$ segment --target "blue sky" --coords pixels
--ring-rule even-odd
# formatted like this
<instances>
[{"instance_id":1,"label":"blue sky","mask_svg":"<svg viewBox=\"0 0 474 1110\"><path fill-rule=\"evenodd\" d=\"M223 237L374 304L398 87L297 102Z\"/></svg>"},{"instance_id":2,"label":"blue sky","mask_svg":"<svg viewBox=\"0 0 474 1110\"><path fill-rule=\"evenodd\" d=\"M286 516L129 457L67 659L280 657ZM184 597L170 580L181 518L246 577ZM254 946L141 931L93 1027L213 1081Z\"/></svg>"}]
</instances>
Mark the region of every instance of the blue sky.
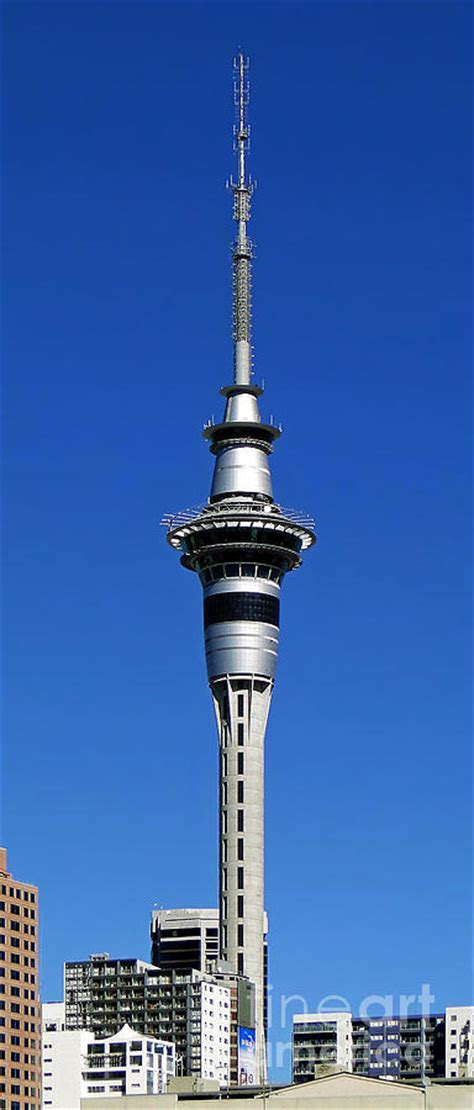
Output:
<instances>
[{"instance_id":1,"label":"blue sky","mask_svg":"<svg viewBox=\"0 0 474 1110\"><path fill-rule=\"evenodd\" d=\"M200 433L231 373L229 244L233 234L230 199L223 186L232 169L231 57L240 43L252 56L251 169L259 184L253 208L255 370L267 386L262 409L285 423L272 463L277 499L316 514L320 543L284 587L282 652L267 739L267 903L270 925L273 996L302 994L311 1008L329 993L344 996L356 1012L366 994L417 993L429 981L438 1007L470 1001L469 552L470 356L470 5L457 3L158 4L160 3L4 4L3 278L4 430L4 838L14 874L41 886L43 999L60 996L62 963L100 951L147 958L150 907L215 904L217 871L217 744L203 657L199 584L181 568L158 523L162 513L204 501L213 467ZM272 1039L285 1039L277 1002Z\"/></svg>"}]
</instances>

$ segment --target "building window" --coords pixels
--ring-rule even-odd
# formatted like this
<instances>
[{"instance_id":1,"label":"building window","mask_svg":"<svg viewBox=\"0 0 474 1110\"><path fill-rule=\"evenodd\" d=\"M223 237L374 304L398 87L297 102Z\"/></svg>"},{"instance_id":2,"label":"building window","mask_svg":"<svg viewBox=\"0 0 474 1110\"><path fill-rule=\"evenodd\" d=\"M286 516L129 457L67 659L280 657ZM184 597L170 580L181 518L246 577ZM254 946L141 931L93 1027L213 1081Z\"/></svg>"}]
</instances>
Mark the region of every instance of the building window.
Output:
<instances>
[{"instance_id":1,"label":"building window","mask_svg":"<svg viewBox=\"0 0 474 1110\"><path fill-rule=\"evenodd\" d=\"M237 826L238 832L244 832L244 810L239 808L237 815Z\"/></svg>"},{"instance_id":2,"label":"building window","mask_svg":"<svg viewBox=\"0 0 474 1110\"><path fill-rule=\"evenodd\" d=\"M237 846L238 850L237 855L239 860L243 860L244 858L244 839L239 837Z\"/></svg>"},{"instance_id":3,"label":"building window","mask_svg":"<svg viewBox=\"0 0 474 1110\"><path fill-rule=\"evenodd\" d=\"M237 727L237 742L239 746L244 746L244 726L243 722L238 722Z\"/></svg>"},{"instance_id":4,"label":"building window","mask_svg":"<svg viewBox=\"0 0 474 1110\"><path fill-rule=\"evenodd\" d=\"M238 895L237 900L237 914L240 919L244 916L244 899L243 895Z\"/></svg>"},{"instance_id":5,"label":"building window","mask_svg":"<svg viewBox=\"0 0 474 1110\"><path fill-rule=\"evenodd\" d=\"M244 868L242 867L238 867L238 889L240 890L244 889Z\"/></svg>"},{"instance_id":6,"label":"building window","mask_svg":"<svg viewBox=\"0 0 474 1110\"><path fill-rule=\"evenodd\" d=\"M244 945L244 928L243 924L238 924L238 938L237 942L239 947L243 947Z\"/></svg>"},{"instance_id":7,"label":"building window","mask_svg":"<svg viewBox=\"0 0 474 1110\"><path fill-rule=\"evenodd\" d=\"M243 775L244 773L244 753L242 752L238 752L237 759L237 765L238 763L237 770L239 775Z\"/></svg>"},{"instance_id":8,"label":"building window","mask_svg":"<svg viewBox=\"0 0 474 1110\"><path fill-rule=\"evenodd\" d=\"M244 717L244 693L238 693L237 698L237 713L239 717Z\"/></svg>"},{"instance_id":9,"label":"building window","mask_svg":"<svg viewBox=\"0 0 474 1110\"><path fill-rule=\"evenodd\" d=\"M243 975L244 971L244 958L243 953L239 952L238 955L238 973L239 975Z\"/></svg>"},{"instance_id":10,"label":"building window","mask_svg":"<svg viewBox=\"0 0 474 1110\"><path fill-rule=\"evenodd\" d=\"M237 801L242 804L244 801L244 782L240 779L237 784Z\"/></svg>"}]
</instances>

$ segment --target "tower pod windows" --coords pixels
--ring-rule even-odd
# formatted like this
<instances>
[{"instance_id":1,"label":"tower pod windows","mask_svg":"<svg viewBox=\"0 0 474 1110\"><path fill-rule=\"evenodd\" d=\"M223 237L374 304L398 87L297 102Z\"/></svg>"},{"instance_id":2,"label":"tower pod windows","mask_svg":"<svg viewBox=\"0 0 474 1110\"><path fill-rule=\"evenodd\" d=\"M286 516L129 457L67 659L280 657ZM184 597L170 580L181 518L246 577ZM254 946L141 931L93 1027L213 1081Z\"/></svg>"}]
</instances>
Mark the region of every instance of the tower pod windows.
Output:
<instances>
[{"instance_id":1,"label":"tower pod windows","mask_svg":"<svg viewBox=\"0 0 474 1110\"><path fill-rule=\"evenodd\" d=\"M267 594L237 592L235 593L218 593L204 598L204 624L205 628L215 623L234 621L256 621L273 625L279 627L279 599Z\"/></svg>"}]
</instances>

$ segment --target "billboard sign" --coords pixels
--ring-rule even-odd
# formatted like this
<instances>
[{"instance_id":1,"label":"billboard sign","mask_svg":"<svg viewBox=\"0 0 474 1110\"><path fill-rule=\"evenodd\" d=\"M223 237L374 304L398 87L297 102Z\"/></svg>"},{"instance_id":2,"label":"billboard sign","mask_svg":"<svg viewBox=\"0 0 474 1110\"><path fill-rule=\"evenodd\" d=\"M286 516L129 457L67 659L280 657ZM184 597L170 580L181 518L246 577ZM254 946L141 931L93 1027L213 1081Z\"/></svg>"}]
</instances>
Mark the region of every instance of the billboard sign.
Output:
<instances>
[{"instance_id":1,"label":"billboard sign","mask_svg":"<svg viewBox=\"0 0 474 1110\"><path fill-rule=\"evenodd\" d=\"M252 1086L256 1084L256 1042L255 1029L242 1026L238 1026L238 1086Z\"/></svg>"}]
</instances>

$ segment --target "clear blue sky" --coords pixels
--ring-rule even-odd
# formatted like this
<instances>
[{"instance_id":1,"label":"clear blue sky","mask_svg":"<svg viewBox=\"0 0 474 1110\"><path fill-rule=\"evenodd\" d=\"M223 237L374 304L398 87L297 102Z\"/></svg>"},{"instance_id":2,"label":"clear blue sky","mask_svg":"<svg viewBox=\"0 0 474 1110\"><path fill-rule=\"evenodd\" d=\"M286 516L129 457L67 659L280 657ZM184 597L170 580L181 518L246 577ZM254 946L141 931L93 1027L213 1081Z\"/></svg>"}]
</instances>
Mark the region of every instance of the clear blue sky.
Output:
<instances>
[{"instance_id":1,"label":"clear blue sky","mask_svg":"<svg viewBox=\"0 0 474 1110\"><path fill-rule=\"evenodd\" d=\"M259 181L253 216L256 373L267 385L263 408L285 423L273 464L277 498L316 514L320 545L284 584L282 653L267 740L267 904L271 926L271 977L275 996L300 992L312 1007L330 992L345 996L355 1011L367 993L416 993L429 981L438 1006L470 1000L469 549L470 178L470 4L455 3L180 4L66 3L4 5L4 144L3 345L5 361L4 582L5 839L13 872L41 887L43 999L60 996L62 963L100 951L147 958L150 907L216 904L216 735L204 666L199 583L181 568L157 524L162 513L201 502L208 494L212 463L200 434L203 422L223 404L217 391L231 373L229 244L234 231L224 181L232 169L231 57L240 43L252 55L252 171ZM273 1039L283 1039L276 1006Z\"/></svg>"}]
</instances>

